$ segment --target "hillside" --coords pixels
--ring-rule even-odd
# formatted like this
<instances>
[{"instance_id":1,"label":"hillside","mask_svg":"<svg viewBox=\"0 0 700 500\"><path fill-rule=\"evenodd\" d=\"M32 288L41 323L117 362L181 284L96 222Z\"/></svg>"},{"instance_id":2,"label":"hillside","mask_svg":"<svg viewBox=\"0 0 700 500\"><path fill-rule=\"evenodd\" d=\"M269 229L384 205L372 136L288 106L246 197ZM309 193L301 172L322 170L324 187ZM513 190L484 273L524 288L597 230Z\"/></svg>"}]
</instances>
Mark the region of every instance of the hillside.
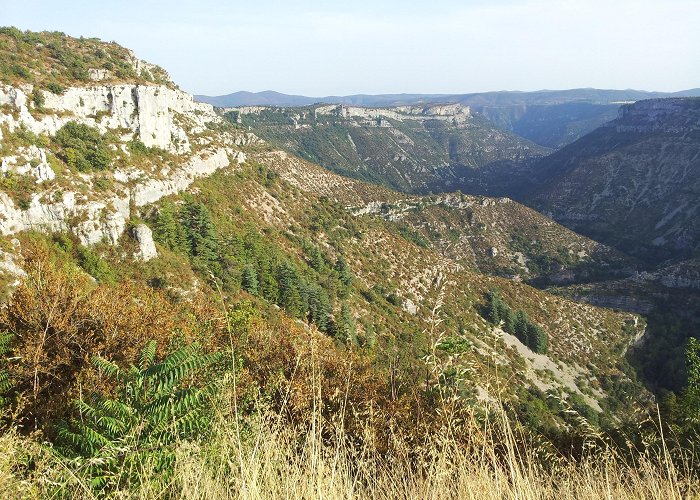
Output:
<instances>
[{"instance_id":1,"label":"hillside","mask_svg":"<svg viewBox=\"0 0 700 500\"><path fill-rule=\"evenodd\" d=\"M461 193L424 196L408 196L377 186L342 177L289 154L276 151L255 154L251 157L275 170L280 177L294 186L341 203L357 214L372 214L381 218L406 238L423 247L431 249L469 269L517 280L534 280L539 284L589 281L607 276L626 275L632 273L637 264L631 259L612 249L575 233L532 210L507 198L493 198L466 195Z\"/></svg>"},{"instance_id":2,"label":"hillside","mask_svg":"<svg viewBox=\"0 0 700 500\"><path fill-rule=\"evenodd\" d=\"M700 248L700 206L697 201L700 187L700 100L695 98L672 98L640 101L623 107L617 119L535 164L531 193L524 197L531 205L577 231L629 253L646 259L653 263L663 259L693 256Z\"/></svg>"},{"instance_id":3,"label":"hillside","mask_svg":"<svg viewBox=\"0 0 700 500\"><path fill-rule=\"evenodd\" d=\"M656 401L627 360L630 349L646 336L646 319L638 314L604 308L535 288L527 283L587 286L586 281L630 275L637 262L611 248L579 235L513 200L454 194L418 196L340 175L293 153L298 131L310 132L305 143L337 162L327 167L421 192L442 180L441 168L453 173L540 155L544 150L494 127L462 105L376 109L328 106L293 109L240 109L223 117L211 105L197 102L154 69L120 46L55 34L2 29L0 43L15 69L0 74L0 409L7 418L0 423L0 495L27 497L175 496L230 497L243 484L273 482L281 495L318 496L323 489L303 489L294 473L312 482L330 462L348 467L337 475L355 481L354 468L362 468L362 485L405 467L407 477L435 474L434 461L453 456L456 470L489 452L482 472L487 482L508 481L507 470L533 467L556 483L558 475L587 474L584 459L625 468L630 441L646 439L631 458L657 467L659 449L686 449L685 433L667 445L644 418ZM669 272L683 285L694 284L695 262ZM257 121L276 139L268 142L248 129ZM70 67L82 70L51 84ZM313 473L296 461L320 464ZM73 54L69 66L56 54ZM665 489L681 490L682 478Z\"/></svg>"},{"instance_id":4,"label":"hillside","mask_svg":"<svg viewBox=\"0 0 700 500\"><path fill-rule=\"evenodd\" d=\"M557 289L557 293L577 301L582 301L598 306L634 312L647 318L647 329L642 342L638 343L632 352L631 360L645 382L657 392L678 391L683 387L687 376L683 359L688 340L700 336L700 262L697 258L660 267L654 271L636 273L628 278L574 285Z\"/></svg>"},{"instance_id":5,"label":"hillside","mask_svg":"<svg viewBox=\"0 0 700 500\"><path fill-rule=\"evenodd\" d=\"M340 174L383 185L405 192L418 193L453 190L461 184L465 176L475 176L480 168L496 163L508 163L542 155L546 150L496 128L481 116L472 112L469 108L457 105L407 106L391 108L366 108L328 105L302 108L280 108L246 107L224 110L230 119L250 129L262 138L279 147Z\"/></svg>"}]
</instances>

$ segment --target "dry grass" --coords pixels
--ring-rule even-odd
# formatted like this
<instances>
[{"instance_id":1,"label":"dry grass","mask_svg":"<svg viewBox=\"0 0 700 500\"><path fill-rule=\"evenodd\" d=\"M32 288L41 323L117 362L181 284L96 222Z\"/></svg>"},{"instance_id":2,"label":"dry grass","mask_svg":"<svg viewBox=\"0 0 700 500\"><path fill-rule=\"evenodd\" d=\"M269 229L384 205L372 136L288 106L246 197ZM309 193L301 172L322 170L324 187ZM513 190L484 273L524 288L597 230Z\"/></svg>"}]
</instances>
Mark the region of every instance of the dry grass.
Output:
<instances>
[{"instance_id":1,"label":"dry grass","mask_svg":"<svg viewBox=\"0 0 700 500\"><path fill-rule=\"evenodd\" d=\"M301 498L496 499L597 499L654 498L665 499L698 498L700 489L693 473L675 468L665 448L659 453L642 453L632 466L611 450L600 449L577 461L549 455L548 447L540 447L511 425L503 412L497 410L493 419L485 423L481 420L462 421L459 425L472 428L467 440L456 440L450 425L418 446L409 447L397 436L389 453L378 454L373 446L369 428L363 445L352 445L342 438L343 430L322 421L317 412L304 428L293 428L271 413L262 413L232 425L231 415L222 414L213 436L202 443L184 442L178 446L174 475L168 477L144 467L135 481L109 496L116 498L254 499ZM81 472L29 439L7 431L0 439L0 495L4 498L96 498Z\"/></svg>"}]
</instances>

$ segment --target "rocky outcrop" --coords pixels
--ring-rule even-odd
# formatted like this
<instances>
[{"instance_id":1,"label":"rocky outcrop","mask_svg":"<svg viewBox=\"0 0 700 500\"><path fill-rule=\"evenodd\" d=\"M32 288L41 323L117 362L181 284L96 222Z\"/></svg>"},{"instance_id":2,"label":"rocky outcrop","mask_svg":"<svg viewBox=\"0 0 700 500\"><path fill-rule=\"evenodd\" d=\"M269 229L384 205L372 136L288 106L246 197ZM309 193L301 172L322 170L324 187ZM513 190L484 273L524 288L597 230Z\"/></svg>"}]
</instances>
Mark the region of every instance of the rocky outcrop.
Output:
<instances>
[{"instance_id":1,"label":"rocky outcrop","mask_svg":"<svg viewBox=\"0 0 700 500\"><path fill-rule=\"evenodd\" d=\"M33 145L19 148L17 155L3 157L0 161L0 173L5 174L12 172L21 175L29 174L36 178L37 183L52 180L57 176L47 161L45 149Z\"/></svg>"},{"instance_id":2,"label":"rocky outcrop","mask_svg":"<svg viewBox=\"0 0 700 500\"><path fill-rule=\"evenodd\" d=\"M245 155L241 153L234 154L232 150L223 148L209 150L200 155L194 157L182 167L163 179L150 179L135 187L132 198L136 206L140 207L154 202L165 196L185 190L196 178L207 176L224 167L229 165L229 154L233 155L237 162L241 163L245 161Z\"/></svg>"},{"instance_id":3,"label":"rocky outcrop","mask_svg":"<svg viewBox=\"0 0 700 500\"><path fill-rule=\"evenodd\" d=\"M135 260L148 261L154 258L158 256L157 251L155 246L150 228L144 224L139 224L130 229L130 233L132 237L138 245L139 249L134 255Z\"/></svg>"},{"instance_id":4,"label":"rocky outcrop","mask_svg":"<svg viewBox=\"0 0 700 500\"><path fill-rule=\"evenodd\" d=\"M696 131L700 125L700 98L667 98L663 99L649 99L622 106L618 112L618 119L607 125L615 128L618 132L651 133L661 131L673 134Z\"/></svg>"},{"instance_id":5,"label":"rocky outcrop","mask_svg":"<svg viewBox=\"0 0 700 500\"><path fill-rule=\"evenodd\" d=\"M45 148L34 145L18 148L14 154L0 158L0 174L30 175L36 178L37 188L19 207L9 192L0 191L0 234L7 235L30 229L48 232L72 230L85 245L103 241L115 245L124 232L133 207L140 207L187 189L196 178L209 175L233 162L243 163L246 155L236 147L257 142L257 137L249 133L221 132L214 137L205 133L210 124L221 124L222 120L210 105L194 102L191 95L163 85L110 84L106 85L68 88L60 95L41 90L44 103L39 111L28 97L36 90L30 85L15 87L0 84L0 125L11 133L23 128L37 135L51 136L71 120L117 135L122 143L110 146L129 159L130 155L126 142L139 140L147 147L155 147L175 154L177 159L159 171L145 170L136 166L121 167L110 174L111 188L98 194L93 191L97 174L64 172L60 188L52 182L56 177ZM110 75L91 73L96 82ZM145 261L153 255L150 250L141 256Z\"/></svg>"},{"instance_id":6,"label":"rocky outcrop","mask_svg":"<svg viewBox=\"0 0 700 500\"><path fill-rule=\"evenodd\" d=\"M18 88L0 84L0 105L11 106L13 113L0 113L0 124L6 124L11 132L22 125L33 133L53 135L68 121L76 121L97 127L103 133L108 130L125 129L130 131L148 147L152 146L179 153L189 152L191 148L188 138L189 134L202 132L208 123L220 120L210 105L194 102L191 95L165 86L124 84L87 87L72 87L59 95L39 89L43 96L43 114L35 116L31 113L28 97L34 90L30 84ZM178 115L186 115L188 130L177 119Z\"/></svg>"}]
</instances>

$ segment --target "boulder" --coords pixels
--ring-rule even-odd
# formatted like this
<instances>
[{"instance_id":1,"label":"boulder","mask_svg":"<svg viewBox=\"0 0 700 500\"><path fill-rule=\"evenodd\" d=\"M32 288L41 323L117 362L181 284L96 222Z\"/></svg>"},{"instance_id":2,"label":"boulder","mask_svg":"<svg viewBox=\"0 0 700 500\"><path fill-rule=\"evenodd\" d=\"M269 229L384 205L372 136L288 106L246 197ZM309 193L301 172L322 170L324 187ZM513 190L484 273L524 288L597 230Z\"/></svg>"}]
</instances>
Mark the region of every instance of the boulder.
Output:
<instances>
[{"instance_id":1,"label":"boulder","mask_svg":"<svg viewBox=\"0 0 700 500\"><path fill-rule=\"evenodd\" d=\"M131 228L130 233L132 237L137 243L139 247L139 251L134 253L134 258L143 261L148 261L158 256L157 251L153 239L151 229L144 224L139 224Z\"/></svg>"}]
</instances>

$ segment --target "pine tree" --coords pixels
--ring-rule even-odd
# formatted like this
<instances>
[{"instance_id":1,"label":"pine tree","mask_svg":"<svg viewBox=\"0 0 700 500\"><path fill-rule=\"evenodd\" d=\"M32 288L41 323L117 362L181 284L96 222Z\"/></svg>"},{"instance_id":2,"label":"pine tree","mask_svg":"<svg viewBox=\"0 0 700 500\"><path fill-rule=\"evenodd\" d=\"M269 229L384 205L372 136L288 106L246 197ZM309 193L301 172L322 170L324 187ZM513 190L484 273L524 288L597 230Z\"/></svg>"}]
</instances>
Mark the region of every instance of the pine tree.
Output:
<instances>
[{"instance_id":1,"label":"pine tree","mask_svg":"<svg viewBox=\"0 0 700 500\"><path fill-rule=\"evenodd\" d=\"M278 273L278 305L286 310L290 315L298 317L303 313L302 304L302 299L299 288L299 277L295 268L290 264L286 262L280 266Z\"/></svg>"},{"instance_id":2,"label":"pine tree","mask_svg":"<svg viewBox=\"0 0 700 500\"><path fill-rule=\"evenodd\" d=\"M165 202L160 209L154 223L154 234L155 240L177 253L188 255L189 251L187 244L187 239L185 231L179 219L179 214L176 206L169 202Z\"/></svg>"},{"instance_id":3,"label":"pine tree","mask_svg":"<svg viewBox=\"0 0 700 500\"><path fill-rule=\"evenodd\" d=\"M353 279L352 273L344 256L340 255L336 261L335 265L335 269L338 274L339 279L344 286L349 288L352 283Z\"/></svg>"},{"instance_id":4,"label":"pine tree","mask_svg":"<svg viewBox=\"0 0 700 500\"><path fill-rule=\"evenodd\" d=\"M516 314L515 322L514 327L514 334L521 342L525 343L527 342L529 325L530 323L529 319L526 313L522 310L518 310Z\"/></svg>"},{"instance_id":5,"label":"pine tree","mask_svg":"<svg viewBox=\"0 0 700 500\"><path fill-rule=\"evenodd\" d=\"M347 303L343 303L341 307L340 313L337 323L336 321L335 337L339 342L357 345L357 337L355 321L350 309Z\"/></svg>"},{"instance_id":6,"label":"pine tree","mask_svg":"<svg viewBox=\"0 0 700 500\"><path fill-rule=\"evenodd\" d=\"M329 332L330 326L330 317L332 310L331 304L327 294L320 286L312 286L309 291L309 311L308 315L309 321L315 324L322 332Z\"/></svg>"},{"instance_id":7,"label":"pine tree","mask_svg":"<svg viewBox=\"0 0 700 500\"><path fill-rule=\"evenodd\" d=\"M263 258L259 261L258 268L258 272L259 290L262 297L272 303L278 303L279 297L279 289L277 277L273 264L270 260Z\"/></svg>"},{"instance_id":8,"label":"pine tree","mask_svg":"<svg viewBox=\"0 0 700 500\"><path fill-rule=\"evenodd\" d=\"M194 262L214 273L216 275L220 274L217 235L209 210L202 203L194 202L188 202L183 208L181 212L181 219L186 231L186 237L189 253Z\"/></svg>"},{"instance_id":9,"label":"pine tree","mask_svg":"<svg viewBox=\"0 0 700 500\"><path fill-rule=\"evenodd\" d=\"M322 272L325 265L325 261L322 253L318 247L307 241L304 241L304 250L306 254L308 262L311 267L318 272Z\"/></svg>"},{"instance_id":10,"label":"pine tree","mask_svg":"<svg viewBox=\"0 0 700 500\"><path fill-rule=\"evenodd\" d=\"M243 268L241 287L247 292L253 295L258 295L259 289L259 284L255 268L251 265L247 265Z\"/></svg>"},{"instance_id":11,"label":"pine tree","mask_svg":"<svg viewBox=\"0 0 700 500\"><path fill-rule=\"evenodd\" d=\"M531 322L529 322L527 330L527 340L526 345L534 352L543 354L547 352L548 346L548 337L545 331L539 326Z\"/></svg>"},{"instance_id":12,"label":"pine tree","mask_svg":"<svg viewBox=\"0 0 700 500\"><path fill-rule=\"evenodd\" d=\"M501 318L504 324L503 328L508 334L514 335L516 330L516 315L510 307L507 307L501 314Z\"/></svg>"},{"instance_id":13,"label":"pine tree","mask_svg":"<svg viewBox=\"0 0 700 500\"><path fill-rule=\"evenodd\" d=\"M486 319L491 323L497 326L501 323L501 316L502 304L501 300L500 295L497 289L493 289L488 292L487 297Z\"/></svg>"}]
</instances>

